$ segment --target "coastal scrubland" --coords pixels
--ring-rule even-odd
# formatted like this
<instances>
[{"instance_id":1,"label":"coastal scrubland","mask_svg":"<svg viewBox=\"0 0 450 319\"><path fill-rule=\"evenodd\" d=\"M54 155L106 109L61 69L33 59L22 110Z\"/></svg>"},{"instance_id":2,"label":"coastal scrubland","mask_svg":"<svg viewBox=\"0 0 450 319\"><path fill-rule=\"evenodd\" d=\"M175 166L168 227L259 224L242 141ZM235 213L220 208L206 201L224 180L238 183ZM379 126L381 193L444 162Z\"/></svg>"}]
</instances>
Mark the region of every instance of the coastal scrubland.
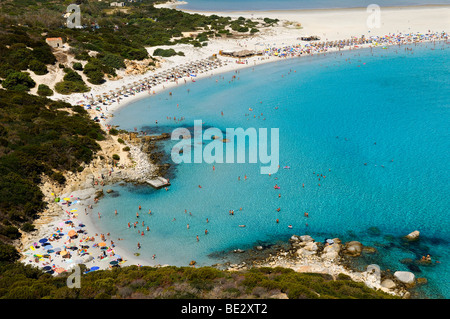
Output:
<instances>
[{"instance_id":1,"label":"coastal scrubland","mask_svg":"<svg viewBox=\"0 0 450 319\"><path fill-rule=\"evenodd\" d=\"M370 289L363 283L354 282L347 275L340 275L334 279L330 275L299 273L287 268L257 268L237 272L223 271L210 267L202 267L198 268L169 266L160 268L131 266L109 270L95 272L82 276L80 288L68 288L66 284L68 275L62 275L55 278L27 265L3 266L0 278L0 298L17 299L55 298L60 299L141 299L145 298L158 299L289 299L394 299L398 297Z\"/></svg>"}]
</instances>

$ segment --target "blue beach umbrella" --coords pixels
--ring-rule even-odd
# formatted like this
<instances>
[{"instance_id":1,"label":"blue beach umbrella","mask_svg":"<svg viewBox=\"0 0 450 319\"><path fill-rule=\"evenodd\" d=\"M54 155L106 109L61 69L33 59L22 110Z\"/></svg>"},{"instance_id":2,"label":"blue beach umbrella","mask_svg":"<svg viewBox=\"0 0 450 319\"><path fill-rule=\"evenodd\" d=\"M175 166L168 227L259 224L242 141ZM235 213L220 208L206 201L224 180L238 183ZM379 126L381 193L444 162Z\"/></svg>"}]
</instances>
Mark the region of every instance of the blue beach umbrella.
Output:
<instances>
[{"instance_id":1,"label":"blue beach umbrella","mask_svg":"<svg viewBox=\"0 0 450 319\"><path fill-rule=\"evenodd\" d=\"M48 239L44 238L39 240L40 243L44 243L48 241Z\"/></svg>"},{"instance_id":2,"label":"blue beach umbrella","mask_svg":"<svg viewBox=\"0 0 450 319\"><path fill-rule=\"evenodd\" d=\"M100 268L97 266L92 267L90 270L93 271L97 270Z\"/></svg>"}]
</instances>

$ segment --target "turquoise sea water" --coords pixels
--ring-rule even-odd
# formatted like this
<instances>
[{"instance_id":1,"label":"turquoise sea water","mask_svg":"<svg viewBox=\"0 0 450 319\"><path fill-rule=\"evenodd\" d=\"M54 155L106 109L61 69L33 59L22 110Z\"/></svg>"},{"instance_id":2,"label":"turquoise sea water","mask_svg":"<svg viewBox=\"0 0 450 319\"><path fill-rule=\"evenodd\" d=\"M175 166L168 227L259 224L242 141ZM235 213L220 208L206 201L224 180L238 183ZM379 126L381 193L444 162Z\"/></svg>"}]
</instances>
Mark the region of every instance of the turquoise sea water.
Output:
<instances>
[{"instance_id":1,"label":"turquoise sea water","mask_svg":"<svg viewBox=\"0 0 450 319\"><path fill-rule=\"evenodd\" d=\"M141 258L149 260L156 253L155 264L187 265L192 259L202 266L224 261L221 252L251 248L258 244L269 244L280 240L287 241L292 234L309 234L318 241L339 236L343 241L357 240L378 250L376 254L366 256L368 263L378 263L383 270L413 270L417 277L426 277L429 283L419 290L434 298L450 298L449 217L450 199L448 165L450 158L450 44L429 44L414 46L395 47L368 49L284 60L203 79L171 89L172 96L167 91L135 102L118 110L111 123L128 130L144 130L150 133L170 132L177 127L191 128L196 120L202 120L205 128L279 128L280 144L280 171L270 176L260 174L260 164L215 164L215 170L208 163L172 165L170 176L172 185L168 191L141 186L114 186L115 195L108 194L94 208L93 221L101 229L112 234L111 238L124 238L119 245L137 253L137 241L141 243ZM406 258L416 260L427 253L440 262L427 266L409 265L399 262ZM415 230L421 231L421 241L413 243L404 242L401 237ZM177 141L169 141L162 145L168 153ZM186 118L179 123L166 117ZM97 209L102 213L102 220L95 219ZM126 227L139 220L137 229ZM141 204L140 219L135 217ZM148 224L150 232L144 230ZM145 231L144 237L138 231Z\"/></svg>"},{"instance_id":2,"label":"turquoise sea water","mask_svg":"<svg viewBox=\"0 0 450 319\"><path fill-rule=\"evenodd\" d=\"M341 8L347 8L366 7L371 4L375 3L381 7L402 6L432 5L441 4L450 4L450 0L379 0L374 2L373 0L275 0L187 0L188 4L179 7L182 9L205 11L245 11L249 10L253 11L276 10L305 9L318 9Z\"/></svg>"}]
</instances>

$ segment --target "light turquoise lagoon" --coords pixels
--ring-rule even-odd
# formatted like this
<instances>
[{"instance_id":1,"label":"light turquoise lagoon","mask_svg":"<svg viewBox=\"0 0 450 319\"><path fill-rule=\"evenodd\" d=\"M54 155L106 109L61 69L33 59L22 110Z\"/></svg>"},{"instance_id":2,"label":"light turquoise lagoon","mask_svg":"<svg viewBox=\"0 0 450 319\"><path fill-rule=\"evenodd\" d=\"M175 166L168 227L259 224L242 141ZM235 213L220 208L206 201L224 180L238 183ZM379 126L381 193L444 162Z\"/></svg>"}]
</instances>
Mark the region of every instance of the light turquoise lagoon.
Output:
<instances>
[{"instance_id":1,"label":"light turquoise lagoon","mask_svg":"<svg viewBox=\"0 0 450 319\"><path fill-rule=\"evenodd\" d=\"M119 245L137 253L137 242L141 242L140 257L154 263L187 266L192 259L200 266L226 262L229 250L248 249L260 244L268 245L287 240L293 235L309 234L318 241L339 236L343 241L355 240L376 248L378 253L365 255L359 264L378 263L382 269L413 271L417 277L426 277L429 283L420 287L419 292L433 298L450 298L449 217L450 198L448 164L450 160L450 49L449 43L441 43L359 50L289 59L206 78L171 89L172 95L165 91L122 107L116 113L111 123L127 130L143 130L151 134L171 132L178 127L192 128L195 119L204 122L203 128L279 128L279 171L271 176L260 174L260 164L243 163L239 164L222 163L210 164L174 164L168 154L166 160L173 165L169 175L172 185L168 190L155 190L146 186L114 185L115 195L107 194L94 208L93 221L100 229L111 233L111 238L124 238ZM433 263L427 266L403 263L405 259L416 260L427 254L432 255ZM415 230L420 230L420 240L411 244L401 238ZM176 141L162 142L161 147L169 154ZM139 204L142 208L140 219L135 219ZM147 225L150 229L143 237L139 234ZM139 220L137 229L126 227ZM103 213L100 222L96 217L96 211Z\"/></svg>"}]
</instances>

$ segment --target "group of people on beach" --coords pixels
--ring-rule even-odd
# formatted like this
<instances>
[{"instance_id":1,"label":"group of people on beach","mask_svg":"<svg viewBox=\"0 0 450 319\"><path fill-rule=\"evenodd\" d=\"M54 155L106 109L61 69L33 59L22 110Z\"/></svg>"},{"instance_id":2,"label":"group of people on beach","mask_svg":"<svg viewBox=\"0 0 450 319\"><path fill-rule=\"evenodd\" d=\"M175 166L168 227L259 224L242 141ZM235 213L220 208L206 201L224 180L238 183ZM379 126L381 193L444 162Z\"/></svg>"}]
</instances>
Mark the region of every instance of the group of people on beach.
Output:
<instances>
[{"instance_id":1,"label":"group of people on beach","mask_svg":"<svg viewBox=\"0 0 450 319\"><path fill-rule=\"evenodd\" d=\"M277 46L272 46L268 45L261 51L254 53L258 55L258 60L262 60L269 59L273 57L286 58L290 58L349 49L354 49L362 47L374 47L381 46L413 44L428 41L432 41L449 40L449 35L445 32L433 32L429 31L426 33L394 33L381 36L363 36L337 41L314 41L308 42L302 41L295 45ZM220 68L227 64L227 60L223 62L217 56L213 59L204 59L173 67L167 70L156 73L132 84L95 96L86 94L83 95L85 101L79 101L78 104L83 106L87 109L95 109L97 113L94 120L98 121L107 119L107 115L104 112L103 107L108 106L114 103L118 103L125 98L136 95L141 92L147 92L150 94L156 94L155 88L161 85L165 88L164 84L173 82L177 84L182 80L186 83L188 78L192 82L198 74ZM172 118L182 122L183 118L179 119ZM168 95L172 95L171 91Z\"/></svg>"}]
</instances>

